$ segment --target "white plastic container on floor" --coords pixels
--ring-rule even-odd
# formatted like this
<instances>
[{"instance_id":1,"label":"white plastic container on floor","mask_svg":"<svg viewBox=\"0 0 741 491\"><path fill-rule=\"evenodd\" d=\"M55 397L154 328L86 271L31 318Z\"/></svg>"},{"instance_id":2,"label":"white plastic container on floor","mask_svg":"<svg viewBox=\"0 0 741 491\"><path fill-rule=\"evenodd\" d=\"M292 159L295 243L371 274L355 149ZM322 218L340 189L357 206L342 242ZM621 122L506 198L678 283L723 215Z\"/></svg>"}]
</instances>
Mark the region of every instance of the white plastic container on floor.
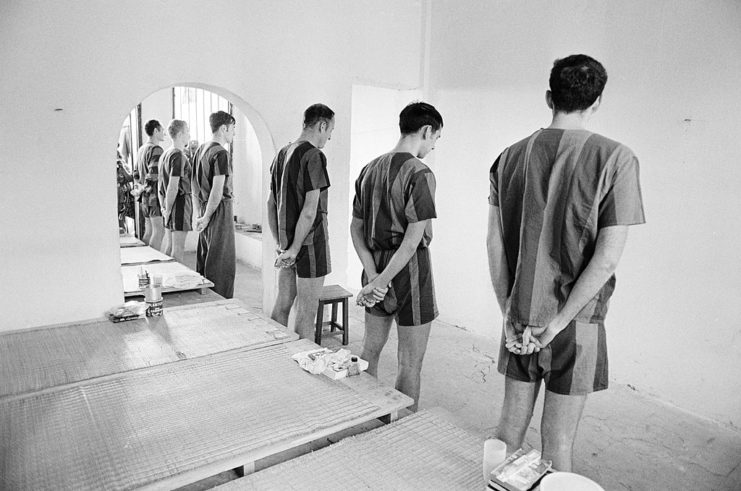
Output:
<instances>
[{"instance_id":1,"label":"white plastic container on floor","mask_svg":"<svg viewBox=\"0 0 741 491\"><path fill-rule=\"evenodd\" d=\"M539 487L540 491L604 491L603 488L589 478L574 473L566 472L554 472L544 477L541 482Z\"/></svg>"},{"instance_id":2,"label":"white plastic container on floor","mask_svg":"<svg viewBox=\"0 0 741 491\"><path fill-rule=\"evenodd\" d=\"M506 444L502 441L498 439L487 439L484 443L483 468L484 483L488 483L491 471L504 461L506 457Z\"/></svg>"}]
</instances>

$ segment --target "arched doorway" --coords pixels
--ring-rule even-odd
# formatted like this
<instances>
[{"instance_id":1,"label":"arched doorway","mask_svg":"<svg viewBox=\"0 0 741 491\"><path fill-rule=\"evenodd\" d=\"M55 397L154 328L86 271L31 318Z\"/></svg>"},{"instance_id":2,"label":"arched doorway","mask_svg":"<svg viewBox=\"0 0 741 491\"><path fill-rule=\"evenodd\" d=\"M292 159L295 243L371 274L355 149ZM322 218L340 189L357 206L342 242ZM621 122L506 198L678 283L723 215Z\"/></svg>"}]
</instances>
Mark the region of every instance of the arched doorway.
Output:
<instances>
[{"instance_id":1,"label":"arched doorway","mask_svg":"<svg viewBox=\"0 0 741 491\"><path fill-rule=\"evenodd\" d=\"M203 143L209 139L208 115L215 110L225 110L232 113L237 122L235 139L230 148L233 160L234 174L233 180L237 259L261 271L263 287L262 308L266 310L273 306L275 278L272 266L273 239L268 232L260 233L268 227L265 212L266 193L269 188L269 167L275 151L273 140L265 122L255 109L241 97L226 89L208 84L187 82L174 84L154 91L142 99L125 118L118 140L128 131L132 156L130 162L134 164L137 149L147 139L141 127L150 119L156 119L165 127L172 118L186 120L191 128L191 139ZM194 252L197 244L197 233L191 232L186 240L186 251ZM166 150L170 145L169 138L160 144Z\"/></svg>"}]
</instances>

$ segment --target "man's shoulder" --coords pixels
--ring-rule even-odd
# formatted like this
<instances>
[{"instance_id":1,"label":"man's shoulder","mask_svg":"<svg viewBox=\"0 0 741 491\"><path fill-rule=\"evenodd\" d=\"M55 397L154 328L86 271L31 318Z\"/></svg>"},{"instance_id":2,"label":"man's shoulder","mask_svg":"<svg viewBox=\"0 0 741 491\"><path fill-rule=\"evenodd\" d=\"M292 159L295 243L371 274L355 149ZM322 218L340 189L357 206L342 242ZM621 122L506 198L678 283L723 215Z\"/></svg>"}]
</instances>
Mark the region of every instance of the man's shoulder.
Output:
<instances>
[{"instance_id":1,"label":"man's shoulder","mask_svg":"<svg viewBox=\"0 0 741 491\"><path fill-rule=\"evenodd\" d=\"M398 167L400 173L407 174L415 174L420 172L427 173L432 173L432 170L420 159L410 153L404 152L390 153L391 167Z\"/></svg>"},{"instance_id":2,"label":"man's shoulder","mask_svg":"<svg viewBox=\"0 0 741 491\"><path fill-rule=\"evenodd\" d=\"M634 157L633 151L626 145L618 141L609 138L597 133L592 133L586 143L592 146L597 147L610 155L616 154L622 157Z\"/></svg>"},{"instance_id":3,"label":"man's shoulder","mask_svg":"<svg viewBox=\"0 0 741 491\"><path fill-rule=\"evenodd\" d=\"M302 142L295 150L296 155L300 156L301 162L310 162L321 161L326 159L322 150L316 147L309 142Z\"/></svg>"}]
</instances>

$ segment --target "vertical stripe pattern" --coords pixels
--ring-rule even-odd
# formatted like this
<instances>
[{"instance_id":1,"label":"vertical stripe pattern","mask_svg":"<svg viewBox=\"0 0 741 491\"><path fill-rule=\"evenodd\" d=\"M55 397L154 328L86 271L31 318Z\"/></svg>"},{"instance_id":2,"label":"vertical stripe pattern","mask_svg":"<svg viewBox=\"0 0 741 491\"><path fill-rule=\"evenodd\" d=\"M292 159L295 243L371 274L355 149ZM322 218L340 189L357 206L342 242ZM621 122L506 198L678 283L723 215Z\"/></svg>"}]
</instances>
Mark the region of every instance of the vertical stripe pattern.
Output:
<instances>
[{"instance_id":1,"label":"vertical stripe pattern","mask_svg":"<svg viewBox=\"0 0 741 491\"><path fill-rule=\"evenodd\" d=\"M490 204L499 208L511 285L509 320L517 324L539 326L545 326L565 303L576 281L593 254L599 229L608 226L644 223L644 217L637 159L629 149L621 144L585 130L544 129L506 149L497 159L490 170ZM590 323L604 319L615 282L614 275L576 318Z\"/></svg>"}]
</instances>

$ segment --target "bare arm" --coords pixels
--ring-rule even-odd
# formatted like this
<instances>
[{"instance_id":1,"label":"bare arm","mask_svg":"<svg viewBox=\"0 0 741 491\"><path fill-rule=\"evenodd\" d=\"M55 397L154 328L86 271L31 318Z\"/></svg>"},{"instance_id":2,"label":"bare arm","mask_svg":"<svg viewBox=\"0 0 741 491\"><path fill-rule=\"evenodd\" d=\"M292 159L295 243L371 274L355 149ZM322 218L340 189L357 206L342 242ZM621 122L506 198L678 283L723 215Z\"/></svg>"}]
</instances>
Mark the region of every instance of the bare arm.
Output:
<instances>
[{"instance_id":1,"label":"bare arm","mask_svg":"<svg viewBox=\"0 0 741 491\"><path fill-rule=\"evenodd\" d=\"M177 195L179 185L180 177L178 176L171 176L168 185L166 192L165 203L163 203L165 221L169 217L174 203Z\"/></svg>"},{"instance_id":2,"label":"bare arm","mask_svg":"<svg viewBox=\"0 0 741 491\"><path fill-rule=\"evenodd\" d=\"M364 237L364 222L360 219L353 216L351 224L351 236L354 248L360 260L367 277L369 282L376 278L378 274L374 260L371 252L366 245Z\"/></svg>"},{"instance_id":3,"label":"bare arm","mask_svg":"<svg viewBox=\"0 0 741 491\"><path fill-rule=\"evenodd\" d=\"M528 330L538 338L541 347L546 346L558 333L562 331L599 291L613 274L621 257L627 237L628 226L611 226L600 229L598 235L594 254L576 282L564 306L549 323L545 328L528 328L523 336L523 344L527 344L526 335L529 335Z\"/></svg>"},{"instance_id":4,"label":"bare arm","mask_svg":"<svg viewBox=\"0 0 741 491\"><path fill-rule=\"evenodd\" d=\"M277 205L272 194L272 192L267 201L267 211L269 228L273 238L278 248L280 247L279 238L278 224L277 211Z\"/></svg>"},{"instance_id":5,"label":"bare arm","mask_svg":"<svg viewBox=\"0 0 741 491\"><path fill-rule=\"evenodd\" d=\"M490 277L499 306L503 316L506 316L506 305L509 292L510 280L508 265L506 259L499 208L490 204L489 213L487 239L487 248Z\"/></svg>"},{"instance_id":6,"label":"bare arm","mask_svg":"<svg viewBox=\"0 0 741 491\"><path fill-rule=\"evenodd\" d=\"M315 220L321 191L319 188L306 192L304 203L295 228L293 240L289 247L284 252L280 254L276 260L276 266L291 266L294 262L299 251Z\"/></svg>"},{"instance_id":7,"label":"bare arm","mask_svg":"<svg viewBox=\"0 0 741 491\"><path fill-rule=\"evenodd\" d=\"M198 232L203 231L208 225L211 217L222 200L224 184L226 177L225 175L218 175L213 178L212 187L210 193L205 212L196 222Z\"/></svg>"}]
</instances>

